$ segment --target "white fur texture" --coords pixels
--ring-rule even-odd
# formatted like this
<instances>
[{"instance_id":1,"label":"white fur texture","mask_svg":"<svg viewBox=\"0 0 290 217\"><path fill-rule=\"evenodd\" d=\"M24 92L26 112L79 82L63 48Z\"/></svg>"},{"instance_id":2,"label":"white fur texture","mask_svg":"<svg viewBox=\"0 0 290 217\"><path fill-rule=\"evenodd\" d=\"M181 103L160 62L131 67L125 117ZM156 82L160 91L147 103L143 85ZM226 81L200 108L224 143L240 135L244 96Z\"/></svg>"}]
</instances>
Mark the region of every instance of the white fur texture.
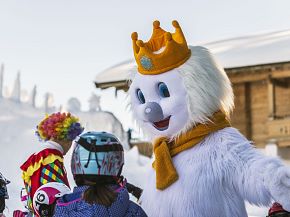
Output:
<instances>
[{"instance_id":1,"label":"white fur texture","mask_svg":"<svg viewBox=\"0 0 290 217\"><path fill-rule=\"evenodd\" d=\"M233 91L229 80L223 68L218 65L209 51L203 47L197 46L195 47L190 47L192 54L190 58L186 63L175 69L158 75L142 75L138 73L136 69L132 71L132 83L129 90L131 101L131 108L135 119L145 134L150 138L158 136L165 136L173 138L186 131L194 125L201 123L206 122L211 115L221 108L226 114L230 113L234 105L233 100ZM142 107L136 97L136 87L141 89L147 101L161 102L161 98L157 95L156 85L160 82L164 82L168 85L170 93L173 97L168 97L165 109L168 114L175 116L175 113L182 118L172 118L169 129L163 132L155 130L152 125L144 121L141 113ZM175 102L179 98L186 100L186 107L181 107L184 102ZM183 117L188 117L185 121Z\"/></svg>"},{"instance_id":2,"label":"white fur texture","mask_svg":"<svg viewBox=\"0 0 290 217\"><path fill-rule=\"evenodd\" d=\"M191 57L186 63L176 69L182 76L187 95L186 94L187 100L188 110L190 114L190 119L183 130L186 131L194 125L198 123L205 123L212 114L220 109L224 111L228 116L234 107L233 92L230 81L222 67L217 62L207 48L196 46L191 48Z\"/></svg>"},{"instance_id":3,"label":"white fur texture","mask_svg":"<svg viewBox=\"0 0 290 217\"><path fill-rule=\"evenodd\" d=\"M157 136L171 136L183 129L188 120L190 119L188 114L186 96L186 91L184 87L182 77L178 71L172 70L172 71L158 75L142 75L138 73L135 77L130 87L130 92L133 114L135 118L144 131L152 137ZM144 111L146 107L147 102L154 102L158 103L161 107L165 118L171 116L168 129L160 131L153 126L151 122L146 121L144 117ZM158 89L158 84L163 81L167 86L170 93L170 97L164 98L160 96ZM146 101L145 104L140 103L137 97L136 90L139 89L143 92Z\"/></svg>"},{"instance_id":4,"label":"white fur texture","mask_svg":"<svg viewBox=\"0 0 290 217\"><path fill-rule=\"evenodd\" d=\"M172 159L180 179L163 191L156 190L155 170L149 167L149 173L141 200L144 208L149 217L247 217L244 201L246 200L253 204L269 206L273 200L281 203L285 209L290 210L290 170L282 164L280 160L276 158L265 157L257 150L234 128L226 128L208 136L199 144L188 150L181 152ZM151 76L136 74L132 81L130 91L133 113L142 129L153 137L164 135L171 139L175 137L198 123L206 122L213 113L220 109L229 114L233 107L233 91L229 80L225 72L216 62L208 50L202 47L191 47L192 55L186 63L179 67L163 74ZM160 103L166 114L181 117L170 119L168 131L162 131L152 130L152 125L142 120L142 106L137 100L135 91L138 86L148 100ZM160 99L157 94L156 85L159 81L168 83L169 91L174 96L166 99Z\"/></svg>"},{"instance_id":5,"label":"white fur texture","mask_svg":"<svg viewBox=\"0 0 290 217\"><path fill-rule=\"evenodd\" d=\"M156 190L155 171L151 167L148 176L141 200L141 204L149 217L247 217L244 201L246 200L253 204L269 206L273 200L280 202L286 209L290 210L290 172L289 168L285 167L279 159L264 156L252 146L250 142L245 138L234 128L226 128L209 135L206 139L196 146L175 156L173 161L179 175L179 180L168 188L162 191Z\"/></svg>"}]
</instances>

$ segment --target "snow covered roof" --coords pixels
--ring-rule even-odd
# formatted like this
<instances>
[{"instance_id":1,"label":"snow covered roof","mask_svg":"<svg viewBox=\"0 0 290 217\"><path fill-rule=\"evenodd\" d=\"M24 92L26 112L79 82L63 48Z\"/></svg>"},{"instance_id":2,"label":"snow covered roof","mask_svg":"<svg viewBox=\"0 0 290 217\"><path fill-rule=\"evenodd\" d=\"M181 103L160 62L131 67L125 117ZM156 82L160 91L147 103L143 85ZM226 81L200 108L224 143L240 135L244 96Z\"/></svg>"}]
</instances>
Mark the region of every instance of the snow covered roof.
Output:
<instances>
[{"instance_id":1,"label":"snow covered roof","mask_svg":"<svg viewBox=\"0 0 290 217\"><path fill-rule=\"evenodd\" d=\"M115 82L113 81L126 80L127 78L127 74L129 69L134 67L135 63L132 59L125 61L113 66L106 70L98 74L96 78L96 81L103 82L108 81ZM118 75L116 78L115 75L118 74Z\"/></svg>"},{"instance_id":2,"label":"snow covered roof","mask_svg":"<svg viewBox=\"0 0 290 217\"><path fill-rule=\"evenodd\" d=\"M290 30L276 32L252 35L224 40L203 44L206 47L211 50L223 67L228 68L232 68L248 66L282 62L286 62L290 61Z\"/></svg>"},{"instance_id":3,"label":"snow covered roof","mask_svg":"<svg viewBox=\"0 0 290 217\"><path fill-rule=\"evenodd\" d=\"M106 88L114 86L118 88L118 83L121 82L120 86L121 85L122 87L122 83L123 83L128 79L128 75L130 71L134 66L135 65L135 61L134 61L130 59L130 60L125 61L111 67L101 72L96 76L95 80L95 84L97 88Z\"/></svg>"},{"instance_id":4,"label":"snow covered roof","mask_svg":"<svg viewBox=\"0 0 290 217\"><path fill-rule=\"evenodd\" d=\"M275 32L259 34L216 41L199 45L204 46L211 50L211 51L224 68L232 68L249 66L283 62L290 62L290 30L284 30ZM129 72L135 64L134 60L128 60L99 73L96 77L95 81L96 87L105 88L119 85L119 89L127 78Z\"/></svg>"}]
</instances>

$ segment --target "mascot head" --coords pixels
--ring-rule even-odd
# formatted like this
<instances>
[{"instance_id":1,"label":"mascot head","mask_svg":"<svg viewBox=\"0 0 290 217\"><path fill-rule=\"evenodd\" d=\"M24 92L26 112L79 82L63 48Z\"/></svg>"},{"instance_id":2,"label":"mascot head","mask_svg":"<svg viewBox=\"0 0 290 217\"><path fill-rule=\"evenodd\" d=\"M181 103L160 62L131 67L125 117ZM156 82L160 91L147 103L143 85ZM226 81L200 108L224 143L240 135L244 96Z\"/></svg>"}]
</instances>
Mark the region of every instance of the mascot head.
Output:
<instances>
[{"instance_id":1,"label":"mascot head","mask_svg":"<svg viewBox=\"0 0 290 217\"><path fill-rule=\"evenodd\" d=\"M200 123L205 123L216 111L222 110L227 116L233 108L233 93L231 84L225 72L216 62L211 54L206 48L198 46L188 46L182 31L177 21L172 22L175 29L174 33L167 32L160 28L159 20L153 23L153 33L149 41L146 43L138 39L137 33L132 33L133 48L136 61L138 67L133 74L129 92L131 99L133 114L138 123L145 133L152 137L163 136L169 138L173 138L195 126Z\"/></svg>"}]
</instances>

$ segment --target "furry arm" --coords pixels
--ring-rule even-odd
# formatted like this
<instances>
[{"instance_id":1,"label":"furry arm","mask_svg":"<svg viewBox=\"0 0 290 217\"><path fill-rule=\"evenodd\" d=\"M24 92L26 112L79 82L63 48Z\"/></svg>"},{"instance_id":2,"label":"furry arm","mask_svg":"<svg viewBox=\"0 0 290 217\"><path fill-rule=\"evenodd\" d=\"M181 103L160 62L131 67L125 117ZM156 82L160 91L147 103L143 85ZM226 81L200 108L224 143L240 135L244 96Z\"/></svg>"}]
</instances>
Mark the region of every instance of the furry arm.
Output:
<instances>
[{"instance_id":1,"label":"furry arm","mask_svg":"<svg viewBox=\"0 0 290 217\"><path fill-rule=\"evenodd\" d=\"M264 205L269 206L272 201L273 200L281 204L286 210L290 211L290 168L285 166L279 158L268 157L263 155L260 151L253 147L251 143L235 129L231 128L235 131L228 134L225 138L227 145L228 153L226 156L227 165L231 165L231 169L233 169L233 175L230 181L243 198L251 203L258 205Z\"/></svg>"}]
</instances>

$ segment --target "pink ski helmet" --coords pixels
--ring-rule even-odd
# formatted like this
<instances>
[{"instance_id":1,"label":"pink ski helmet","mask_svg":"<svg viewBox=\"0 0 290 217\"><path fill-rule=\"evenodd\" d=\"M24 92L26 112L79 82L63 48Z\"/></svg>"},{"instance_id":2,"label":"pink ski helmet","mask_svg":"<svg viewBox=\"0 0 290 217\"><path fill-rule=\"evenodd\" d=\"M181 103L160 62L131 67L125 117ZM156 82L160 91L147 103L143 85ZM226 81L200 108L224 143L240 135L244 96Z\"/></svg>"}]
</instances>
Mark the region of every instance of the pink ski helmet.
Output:
<instances>
[{"instance_id":1,"label":"pink ski helmet","mask_svg":"<svg viewBox=\"0 0 290 217\"><path fill-rule=\"evenodd\" d=\"M38 188L34 195L33 200L33 207L37 215L41 216L41 206L47 206L54 205L57 199L63 196L63 195L71 193L71 191L69 187L62 183L56 182L51 182L46 184L45 184Z\"/></svg>"}]
</instances>

